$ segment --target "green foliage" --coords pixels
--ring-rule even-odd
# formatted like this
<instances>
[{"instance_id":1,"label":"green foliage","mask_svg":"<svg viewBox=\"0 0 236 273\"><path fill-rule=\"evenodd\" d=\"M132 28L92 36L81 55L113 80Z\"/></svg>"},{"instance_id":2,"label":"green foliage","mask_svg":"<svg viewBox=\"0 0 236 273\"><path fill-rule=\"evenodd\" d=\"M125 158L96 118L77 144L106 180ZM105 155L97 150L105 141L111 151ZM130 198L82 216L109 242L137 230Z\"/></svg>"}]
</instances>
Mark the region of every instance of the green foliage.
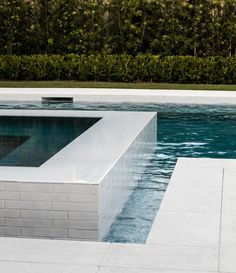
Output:
<instances>
[{"instance_id":1,"label":"green foliage","mask_svg":"<svg viewBox=\"0 0 236 273\"><path fill-rule=\"evenodd\" d=\"M86 55L107 53L112 54L122 54L135 55L148 53L163 56L177 56L175 55L204 57L213 56L229 56L236 55L236 0L86 0L1 0L0 7L0 54L30 55L35 54L73 54Z\"/></svg>"},{"instance_id":2,"label":"green foliage","mask_svg":"<svg viewBox=\"0 0 236 273\"><path fill-rule=\"evenodd\" d=\"M31 54L32 52L39 53L41 49L41 46L39 30L39 23L36 12L31 3L22 1L14 0L1 0L0 7L0 54Z\"/></svg>"},{"instance_id":3,"label":"green foliage","mask_svg":"<svg viewBox=\"0 0 236 273\"><path fill-rule=\"evenodd\" d=\"M72 54L64 55L33 55L29 56L3 55L0 56L0 80L67 80L90 81L106 81L129 82L148 82L183 83L198 83L221 84L236 84L236 57L208 57L204 58L200 57L185 56L172 56L160 57L159 55L143 54L139 54L135 56L124 54L117 55L102 53L103 54L79 55Z\"/></svg>"}]
</instances>

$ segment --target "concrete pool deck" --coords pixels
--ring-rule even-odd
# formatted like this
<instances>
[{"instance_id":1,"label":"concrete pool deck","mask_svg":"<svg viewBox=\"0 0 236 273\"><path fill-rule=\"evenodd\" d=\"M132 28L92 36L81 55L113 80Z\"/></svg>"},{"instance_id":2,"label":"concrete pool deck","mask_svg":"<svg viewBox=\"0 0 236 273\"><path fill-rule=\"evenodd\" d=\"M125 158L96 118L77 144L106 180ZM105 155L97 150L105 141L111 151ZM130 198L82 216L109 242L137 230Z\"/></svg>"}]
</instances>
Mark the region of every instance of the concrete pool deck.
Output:
<instances>
[{"instance_id":1,"label":"concrete pool deck","mask_svg":"<svg viewBox=\"0 0 236 273\"><path fill-rule=\"evenodd\" d=\"M41 101L42 97L68 97L73 98L75 102L115 102L152 103L176 103L207 104L236 104L236 91L213 91L181 90L158 90L136 89L122 89L88 88L0 88L0 101Z\"/></svg>"},{"instance_id":2,"label":"concrete pool deck","mask_svg":"<svg viewBox=\"0 0 236 273\"><path fill-rule=\"evenodd\" d=\"M236 273L236 160L218 159L181 159L178 162L148 238L146 244L114 244L106 243L14 238L0 238L0 272L9 273L127 273ZM0 88L0 101L41 101L41 97L73 97L75 101L112 102L159 103L223 104L236 104L236 92L230 91L153 90L95 89L56 89L28 88Z\"/></svg>"},{"instance_id":3,"label":"concrete pool deck","mask_svg":"<svg viewBox=\"0 0 236 273\"><path fill-rule=\"evenodd\" d=\"M192 273L196 272L207 273L219 272L224 273L236 273L236 164L236 160L218 159L200 159L180 158L177 163L161 206L147 240L146 244L117 244L67 241L32 239L0 238L0 272L9 273L15 272L20 273L78 273L166 273Z\"/></svg>"}]
</instances>

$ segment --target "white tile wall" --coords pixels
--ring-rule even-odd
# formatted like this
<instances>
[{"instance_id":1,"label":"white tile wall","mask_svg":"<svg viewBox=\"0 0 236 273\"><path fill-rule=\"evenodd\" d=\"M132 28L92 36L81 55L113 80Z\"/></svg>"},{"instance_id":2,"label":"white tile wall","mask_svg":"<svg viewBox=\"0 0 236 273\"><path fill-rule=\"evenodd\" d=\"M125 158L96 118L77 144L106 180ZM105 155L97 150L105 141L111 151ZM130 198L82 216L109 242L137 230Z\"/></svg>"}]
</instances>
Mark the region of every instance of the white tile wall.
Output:
<instances>
[{"instance_id":1,"label":"white tile wall","mask_svg":"<svg viewBox=\"0 0 236 273\"><path fill-rule=\"evenodd\" d=\"M34 237L58 238L96 240L98 237L98 206L97 185L82 185L41 183L1 182L0 201L0 236L7 236Z\"/></svg>"},{"instance_id":2,"label":"white tile wall","mask_svg":"<svg viewBox=\"0 0 236 273\"><path fill-rule=\"evenodd\" d=\"M0 236L7 236L32 237L58 238L63 238L74 240L101 240L107 231L117 215L121 210L123 206L141 174L148 160L143 156L153 150L153 145L146 144L153 144L156 140L156 116L147 125L145 129L141 132L122 156L115 164L99 184L64 183L28 182L0 182Z\"/></svg>"},{"instance_id":3,"label":"white tile wall","mask_svg":"<svg viewBox=\"0 0 236 273\"><path fill-rule=\"evenodd\" d=\"M139 135L128 149L119 160L113 168L102 181L99 186L99 239L101 240L105 235L118 214L119 214L133 189L136 185L140 177L149 161L146 155L150 155L153 151L156 140L157 135L156 133L157 127L156 115L146 126L145 128Z\"/></svg>"}]
</instances>

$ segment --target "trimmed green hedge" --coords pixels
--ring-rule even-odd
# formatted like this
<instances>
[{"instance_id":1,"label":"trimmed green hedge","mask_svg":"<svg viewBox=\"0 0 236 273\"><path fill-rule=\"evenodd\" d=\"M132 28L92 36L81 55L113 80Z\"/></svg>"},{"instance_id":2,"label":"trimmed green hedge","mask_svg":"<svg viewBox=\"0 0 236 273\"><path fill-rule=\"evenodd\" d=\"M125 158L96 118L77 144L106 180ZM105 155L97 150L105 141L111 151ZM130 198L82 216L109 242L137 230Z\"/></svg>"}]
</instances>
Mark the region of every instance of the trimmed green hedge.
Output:
<instances>
[{"instance_id":1,"label":"trimmed green hedge","mask_svg":"<svg viewBox=\"0 0 236 273\"><path fill-rule=\"evenodd\" d=\"M110 55L104 54L85 56L87 55L77 55L72 54L64 56L56 55L42 55L20 56L8 55L0 56L0 80L67 80L90 81L103 81L134 82L140 81L149 82L184 83L232 84L236 84L236 57L225 58L221 57L214 57L202 58L187 56L184 57L180 56L162 57L149 54L133 56L129 55Z\"/></svg>"}]
</instances>

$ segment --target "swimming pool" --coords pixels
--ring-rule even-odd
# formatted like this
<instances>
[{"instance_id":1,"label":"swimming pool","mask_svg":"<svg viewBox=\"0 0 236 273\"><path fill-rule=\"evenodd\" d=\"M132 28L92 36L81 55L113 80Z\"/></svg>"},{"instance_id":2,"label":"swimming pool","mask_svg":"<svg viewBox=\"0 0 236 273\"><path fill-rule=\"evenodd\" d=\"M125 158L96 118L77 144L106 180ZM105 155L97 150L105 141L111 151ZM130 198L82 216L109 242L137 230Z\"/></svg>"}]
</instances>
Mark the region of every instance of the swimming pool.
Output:
<instances>
[{"instance_id":1,"label":"swimming pool","mask_svg":"<svg viewBox=\"0 0 236 273\"><path fill-rule=\"evenodd\" d=\"M50 158L93 125L100 119L98 118L93 118L79 117L75 118L71 117L53 117L31 116L0 116L0 166L15 166L38 167Z\"/></svg>"},{"instance_id":2,"label":"swimming pool","mask_svg":"<svg viewBox=\"0 0 236 273\"><path fill-rule=\"evenodd\" d=\"M156 152L152 158L137 187L130 197L123 210L117 218L109 232L105 238L106 241L115 242L124 242L143 243L146 239L154 218L159 207L176 161L177 157L198 157L221 158L236 158L236 106L210 106L184 105L130 104L126 103L120 104L103 103L95 104L78 103L70 104L47 104L27 103L23 104L13 103L0 105L1 109L39 109L43 108L47 109L84 110L94 110L141 111L158 111L158 123Z\"/></svg>"}]
</instances>

